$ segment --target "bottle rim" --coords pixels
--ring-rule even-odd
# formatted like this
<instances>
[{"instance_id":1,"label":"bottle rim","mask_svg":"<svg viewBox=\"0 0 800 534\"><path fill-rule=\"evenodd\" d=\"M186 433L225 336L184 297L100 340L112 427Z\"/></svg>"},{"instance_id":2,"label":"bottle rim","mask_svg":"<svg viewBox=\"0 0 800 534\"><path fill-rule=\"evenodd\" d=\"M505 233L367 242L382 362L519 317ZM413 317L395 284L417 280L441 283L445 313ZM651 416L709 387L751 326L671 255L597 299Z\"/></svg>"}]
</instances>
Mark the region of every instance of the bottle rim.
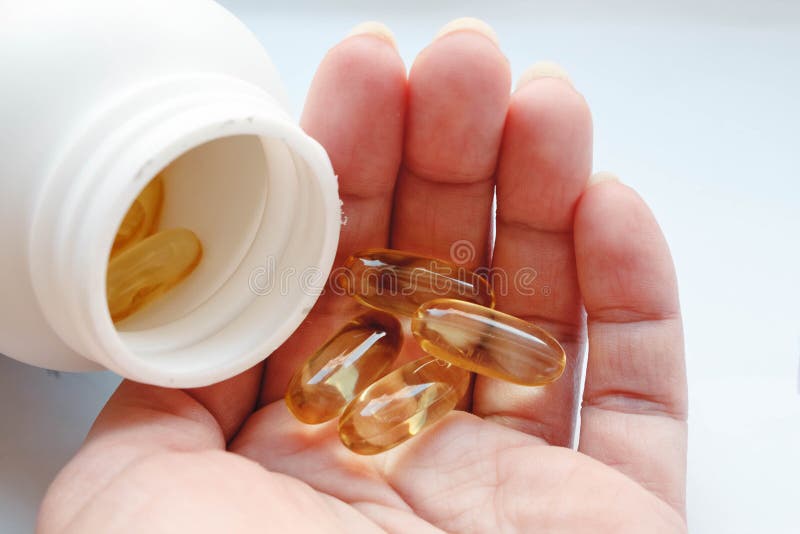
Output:
<instances>
[{"instance_id":1,"label":"bottle rim","mask_svg":"<svg viewBox=\"0 0 800 534\"><path fill-rule=\"evenodd\" d=\"M325 151L293 122L283 109L263 91L240 80L214 80L214 84L189 83L196 91L186 91L185 80L139 106L136 114L120 105L102 116L63 161L80 163L58 165L35 213L30 253L31 276L40 307L54 330L74 351L128 378L161 386L192 387L206 385L240 373L265 358L289 337L310 311L327 281L338 243L340 208L336 179ZM206 300L166 324L134 331L119 330L111 320L105 297L105 271L116 228L141 188L155 175L185 153L209 143L238 136L260 139L270 166L265 173L267 194L261 217L243 261ZM280 277L293 270L294 278L284 287L264 287L264 276ZM103 133L110 121L119 126Z\"/></svg>"}]
</instances>

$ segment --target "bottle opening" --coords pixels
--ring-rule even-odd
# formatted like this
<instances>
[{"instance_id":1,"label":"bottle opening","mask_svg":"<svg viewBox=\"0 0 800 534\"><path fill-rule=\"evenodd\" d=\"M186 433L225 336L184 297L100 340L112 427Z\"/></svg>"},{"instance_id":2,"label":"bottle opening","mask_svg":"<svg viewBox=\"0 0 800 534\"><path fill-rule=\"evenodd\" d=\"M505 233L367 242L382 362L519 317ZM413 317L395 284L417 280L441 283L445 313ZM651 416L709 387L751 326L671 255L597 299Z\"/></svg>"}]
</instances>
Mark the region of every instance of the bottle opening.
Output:
<instances>
[{"instance_id":1,"label":"bottle opening","mask_svg":"<svg viewBox=\"0 0 800 534\"><path fill-rule=\"evenodd\" d=\"M173 161L156 176L163 190L159 216L152 233L178 228L186 228L195 234L201 242L203 251L201 259L191 274L167 292L128 317L114 324L119 332L133 332L147 330L171 323L185 316L213 296L234 273L250 249L262 223L267 199L267 159L261 139L255 136L232 136L211 141L190 150ZM267 232L272 239L282 239L279 234Z\"/></svg>"},{"instance_id":2,"label":"bottle opening","mask_svg":"<svg viewBox=\"0 0 800 534\"><path fill-rule=\"evenodd\" d=\"M336 211L336 228L332 230L330 192L335 193L335 181L320 178L307 161L282 138L253 135L236 135L210 140L186 151L157 173L163 183L163 205L156 232L177 228L192 230L202 243L203 257L191 274L167 292L113 326L124 351L113 355L120 364L140 370L126 373L137 377L146 372L148 381L176 385L208 383L254 364L285 340L305 317L325 284L338 237L338 205ZM124 211L114 223L118 229Z\"/></svg>"},{"instance_id":3,"label":"bottle opening","mask_svg":"<svg viewBox=\"0 0 800 534\"><path fill-rule=\"evenodd\" d=\"M325 284L335 256L340 227L340 206L335 175L324 149L297 126L273 97L257 86L232 77L201 74L169 78L143 86L104 105L91 115L53 167L34 209L27 263L39 313L52 331L55 345L74 362L93 362L133 380L162 386L197 387L228 378L264 359L291 335L314 305ZM137 196L156 175L163 181L163 204L157 230L185 229L198 237L201 247L183 247L185 254L201 249L202 255L187 278L135 313L112 320L107 297L109 256L119 227Z\"/></svg>"}]
</instances>

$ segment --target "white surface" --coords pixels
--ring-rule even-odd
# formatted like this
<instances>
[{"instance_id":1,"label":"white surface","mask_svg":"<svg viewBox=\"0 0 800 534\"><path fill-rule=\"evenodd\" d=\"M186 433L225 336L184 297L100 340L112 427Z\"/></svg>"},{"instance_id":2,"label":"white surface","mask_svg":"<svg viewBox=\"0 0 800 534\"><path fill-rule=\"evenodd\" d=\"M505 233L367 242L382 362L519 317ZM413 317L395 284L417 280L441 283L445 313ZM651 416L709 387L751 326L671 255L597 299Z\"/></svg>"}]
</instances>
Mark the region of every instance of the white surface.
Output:
<instances>
[{"instance_id":1,"label":"white surface","mask_svg":"<svg viewBox=\"0 0 800 534\"><path fill-rule=\"evenodd\" d=\"M336 10L325 2L247 2L243 0L223 2L246 20L265 44L282 75L298 113L315 68L327 49L363 19L383 19L395 32L408 65L437 29L454 16L479 15L496 28L517 77L535 59L559 60L593 107L595 120L595 168L614 171L645 196L664 227L678 267L685 320L690 386L689 524L693 533L798 532L800 492L800 396L798 392L798 358L800 354L799 282L800 189L796 165L800 117L800 4L793 2L654 1L597 3L573 1L538 6L529 2L430 2L405 1L393 9L365 1L340 2ZM110 375L54 376L7 360L0 360L0 532L29 531L38 501L50 479L71 454L117 380Z\"/></svg>"}]
</instances>

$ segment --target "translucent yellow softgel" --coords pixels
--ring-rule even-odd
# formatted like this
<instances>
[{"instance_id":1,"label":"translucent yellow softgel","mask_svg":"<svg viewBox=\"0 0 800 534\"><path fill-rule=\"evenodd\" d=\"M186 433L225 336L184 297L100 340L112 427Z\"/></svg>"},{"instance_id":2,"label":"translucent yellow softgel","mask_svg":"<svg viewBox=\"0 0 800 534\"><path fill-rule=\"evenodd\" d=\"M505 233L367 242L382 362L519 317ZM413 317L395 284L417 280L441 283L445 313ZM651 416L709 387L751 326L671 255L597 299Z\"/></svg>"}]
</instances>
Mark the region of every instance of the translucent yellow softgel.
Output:
<instances>
[{"instance_id":1,"label":"translucent yellow softgel","mask_svg":"<svg viewBox=\"0 0 800 534\"><path fill-rule=\"evenodd\" d=\"M418 309L412 321L412 332L426 352L435 357L480 374L523 385L536 386L554 381L562 375L566 362L565 351L555 338L538 326L501 312L471 303L450 299L441 299L428 302Z\"/></svg>"},{"instance_id":2,"label":"translucent yellow softgel","mask_svg":"<svg viewBox=\"0 0 800 534\"><path fill-rule=\"evenodd\" d=\"M112 247L111 256L118 254L122 251L154 233L158 225L163 203L163 179L159 176L155 176L136 198L126 214L118 230Z\"/></svg>"},{"instance_id":3,"label":"translucent yellow softgel","mask_svg":"<svg viewBox=\"0 0 800 534\"><path fill-rule=\"evenodd\" d=\"M494 294L486 279L463 267L446 261L389 249L371 249L352 255L346 261L336 281L339 287L365 305L394 314L412 316L420 305L435 298L454 298L474 302L490 307L494 307Z\"/></svg>"},{"instance_id":4,"label":"translucent yellow softgel","mask_svg":"<svg viewBox=\"0 0 800 534\"><path fill-rule=\"evenodd\" d=\"M470 382L470 373L443 361L430 357L425 357L406 364L373 383L346 407L339 420L339 433L341 441L351 450L359 454L368 455L384 452L415 436L425 428L439 420L452 410L467 390Z\"/></svg>"},{"instance_id":5,"label":"translucent yellow softgel","mask_svg":"<svg viewBox=\"0 0 800 534\"><path fill-rule=\"evenodd\" d=\"M285 399L288 406L297 419L308 424L322 423L338 416L347 404L368 386L387 372L396 359L402 345L402 332L400 323L391 315L378 311L370 311L355 318L336 333L300 367L289 383Z\"/></svg>"},{"instance_id":6,"label":"translucent yellow softgel","mask_svg":"<svg viewBox=\"0 0 800 534\"><path fill-rule=\"evenodd\" d=\"M186 229L179 228L159 232L139 242L111 258L107 272L107 301L112 320L117 322L138 311L151 302L168 291L191 274L202 258L202 244L194 233Z\"/></svg>"}]
</instances>

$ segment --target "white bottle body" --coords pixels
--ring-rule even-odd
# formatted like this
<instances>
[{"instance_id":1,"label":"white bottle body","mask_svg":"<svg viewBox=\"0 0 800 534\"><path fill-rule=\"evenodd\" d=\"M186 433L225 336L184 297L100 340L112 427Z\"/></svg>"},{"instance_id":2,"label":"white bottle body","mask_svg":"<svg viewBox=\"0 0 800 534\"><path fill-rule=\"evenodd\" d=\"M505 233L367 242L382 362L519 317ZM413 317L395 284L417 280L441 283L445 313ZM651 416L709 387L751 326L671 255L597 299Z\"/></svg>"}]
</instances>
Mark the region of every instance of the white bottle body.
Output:
<instances>
[{"instance_id":1,"label":"white bottle body","mask_svg":"<svg viewBox=\"0 0 800 534\"><path fill-rule=\"evenodd\" d=\"M110 369L138 381L181 387L209 384L240 372L269 354L297 327L314 302L332 264L338 237L339 208L335 179L324 151L298 128L285 111L285 95L273 65L255 37L227 11L208 0L111 2L85 0L13 6L0 25L0 60L6 81L0 87L0 248L4 255L0 277L0 353L35 365L62 370ZM112 237L128 206L150 178L163 171L167 176L163 227L186 226L198 233L208 256L186 284L147 315L120 328L112 324L105 305L105 270ZM317 277L311 282L294 279L294 286L278 288L259 280L310 269Z\"/></svg>"}]
</instances>

